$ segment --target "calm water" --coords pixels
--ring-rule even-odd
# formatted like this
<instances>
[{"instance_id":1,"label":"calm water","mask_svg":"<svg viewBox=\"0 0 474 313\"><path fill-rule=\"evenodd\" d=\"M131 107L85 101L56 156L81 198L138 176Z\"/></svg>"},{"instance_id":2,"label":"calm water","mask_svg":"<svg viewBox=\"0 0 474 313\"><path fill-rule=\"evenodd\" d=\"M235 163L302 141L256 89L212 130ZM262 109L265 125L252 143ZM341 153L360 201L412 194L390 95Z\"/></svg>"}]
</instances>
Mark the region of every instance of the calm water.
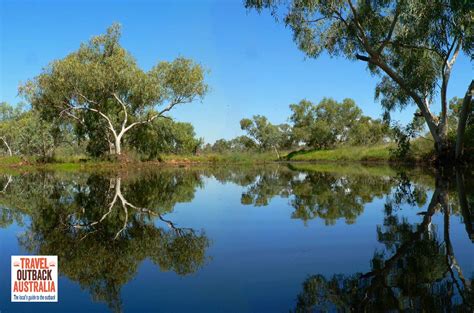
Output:
<instances>
[{"instance_id":1,"label":"calm water","mask_svg":"<svg viewBox=\"0 0 474 313\"><path fill-rule=\"evenodd\" d=\"M171 168L111 173L64 173L42 172L0 176L0 309L1 313L14 312L315 312L335 311L398 312L471 312L474 299L474 179L469 170L441 177L417 170L397 170L385 167L368 167L356 166L336 168L320 165L300 165L290 166L215 168ZM10 303L10 256L21 254L59 255L59 303L47 304Z\"/></svg>"}]
</instances>

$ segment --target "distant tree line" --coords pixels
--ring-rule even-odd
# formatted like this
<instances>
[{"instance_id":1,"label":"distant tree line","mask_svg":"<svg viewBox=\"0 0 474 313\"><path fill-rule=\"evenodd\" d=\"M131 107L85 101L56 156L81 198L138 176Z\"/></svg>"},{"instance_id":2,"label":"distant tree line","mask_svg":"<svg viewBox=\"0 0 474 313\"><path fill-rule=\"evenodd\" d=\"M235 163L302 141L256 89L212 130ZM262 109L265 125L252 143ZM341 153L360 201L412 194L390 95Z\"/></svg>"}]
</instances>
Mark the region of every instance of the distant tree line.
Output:
<instances>
[{"instance_id":1,"label":"distant tree line","mask_svg":"<svg viewBox=\"0 0 474 313\"><path fill-rule=\"evenodd\" d=\"M381 119L376 119L363 115L361 110L352 99L344 99L341 103L329 98L324 98L317 105L308 100L302 100L296 104L290 104L291 114L288 118L289 122L277 125L271 123L265 116L255 115L251 119L245 118L240 121L241 129L245 131L247 135L239 136L231 140L219 139L213 145L208 144L203 147L204 151L210 151L220 153L227 151L243 152L248 151L274 151L279 159L281 150L307 149L330 149L346 145L373 145L393 140L393 129Z\"/></svg>"},{"instance_id":2,"label":"distant tree line","mask_svg":"<svg viewBox=\"0 0 474 313\"><path fill-rule=\"evenodd\" d=\"M376 119L364 115L353 99L347 98L339 102L331 98L324 98L317 104L305 99L295 104L290 104L291 114L288 118L288 123L272 124L266 116L256 115L251 118L245 118L240 121L241 130L247 133L229 140L219 139L212 144L206 144L201 148L205 152L223 153L228 152L274 152L278 159L281 155L281 151L292 151L304 149L311 150L324 150L350 146L367 146L392 143L391 154L394 159L409 159L413 140L420 138L431 141L425 122L418 110L414 115L412 120L405 125L385 117ZM450 100L447 115L450 122L448 130L448 138L454 143L457 135L457 121L463 105L463 98L454 97ZM465 149L470 152L474 150L474 106L466 124L466 131Z\"/></svg>"}]
</instances>

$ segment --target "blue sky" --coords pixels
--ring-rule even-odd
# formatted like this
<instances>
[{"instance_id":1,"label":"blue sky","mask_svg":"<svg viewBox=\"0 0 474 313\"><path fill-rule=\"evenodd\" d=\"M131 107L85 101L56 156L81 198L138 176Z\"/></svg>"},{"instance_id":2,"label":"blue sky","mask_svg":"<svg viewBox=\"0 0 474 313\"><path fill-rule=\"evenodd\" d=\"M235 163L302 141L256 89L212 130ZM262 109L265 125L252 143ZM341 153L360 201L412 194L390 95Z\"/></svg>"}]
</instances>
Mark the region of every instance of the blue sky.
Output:
<instances>
[{"instance_id":1,"label":"blue sky","mask_svg":"<svg viewBox=\"0 0 474 313\"><path fill-rule=\"evenodd\" d=\"M0 100L14 104L22 100L16 96L18 84L40 73L41 69L54 59L61 58L78 48L80 43L95 35L103 33L108 26L114 22L122 23L122 45L133 54L139 64L146 70L161 60L171 60L178 56L190 57L210 70L207 80L211 90L202 103L185 104L171 113L176 120L192 122L198 136L204 137L206 142L212 142L219 138L230 138L241 134L239 123L241 118L259 114L265 115L274 123L286 122L290 112L288 106L304 98L317 102L324 97L332 97L338 100L348 97L355 99L366 115L379 118L381 112L380 105L374 101L374 88L377 80L368 73L364 63L348 61L342 58L333 58L323 55L316 59L308 59L296 48L289 30L274 20L267 12L260 14L245 9L242 4L243 0L197 1L69 1L12 1L0 0ZM448 97L463 95L472 76L472 66L466 56L461 56L455 66L450 83ZM411 119L414 107L393 115L404 123Z\"/></svg>"}]
</instances>

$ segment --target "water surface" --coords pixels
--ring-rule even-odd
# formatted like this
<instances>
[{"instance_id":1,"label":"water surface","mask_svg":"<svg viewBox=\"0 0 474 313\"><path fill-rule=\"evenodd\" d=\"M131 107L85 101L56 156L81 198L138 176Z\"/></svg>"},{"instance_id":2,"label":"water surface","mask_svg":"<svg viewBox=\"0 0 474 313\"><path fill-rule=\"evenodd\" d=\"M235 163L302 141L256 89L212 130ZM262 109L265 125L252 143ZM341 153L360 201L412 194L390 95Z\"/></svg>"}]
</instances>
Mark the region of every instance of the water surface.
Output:
<instances>
[{"instance_id":1,"label":"water surface","mask_svg":"<svg viewBox=\"0 0 474 313\"><path fill-rule=\"evenodd\" d=\"M472 312L474 296L472 283L474 276L474 179L469 171L439 175L417 170L354 166L341 167L301 164L243 167L210 167L164 168L97 173L35 172L0 176L0 271L5 278L0 279L0 312L322 312L344 311L389 312ZM59 303L10 303L10 256L23 254L59 255Z\"/></svg>"}]
</instances>

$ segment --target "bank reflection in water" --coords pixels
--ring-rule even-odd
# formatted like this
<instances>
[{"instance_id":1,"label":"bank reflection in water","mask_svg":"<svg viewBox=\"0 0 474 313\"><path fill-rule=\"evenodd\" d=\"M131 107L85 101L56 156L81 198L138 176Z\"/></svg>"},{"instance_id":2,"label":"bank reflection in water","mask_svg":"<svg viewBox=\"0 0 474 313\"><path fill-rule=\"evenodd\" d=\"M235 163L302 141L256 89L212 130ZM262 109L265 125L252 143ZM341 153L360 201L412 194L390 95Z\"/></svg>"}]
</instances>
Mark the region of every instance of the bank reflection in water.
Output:
<instances>
[{"instance_id":1,"label":"bank reflection in water","mask_svg":"<svg viewBox=\"0 0 474 313\"><path fill-rule=\"evenodd\" d=\"M293 167L271 166L267 167L166 169L136 173L79 174L69 175L48 172L15 176L4 175L1 182L0 226L7 227L12 223L25 224L26 230L19 238L20 245L32 254L57 255L61 261L60 274L78 283L91 294L94 300L106 302L113 311L122 311L121 288L135 276L141 263L147 258L164 271L172 271L180 275L194 273L207 264L213 265L206 252L212 243L203 229L193 229L177 224L166 215L172 211L177 203L191 202L198 188L206 189L205 180L210 177L222 183L233 183L242 187L240 205L260 207L268 205L273 198L285 198L293 213L287 217L305 222L320 219L327 225L334 225L339 219L351 225L362 215L367 204L377 198L384 199L384 219L373 228L383 248L375 251L372 259L367 261L371 271L349 275L318 272L316 268L303 283L293 310L298 312L351 311L379 312L400 310L436 312L472 310L473 296L472 277L463 272L457 261L450 237L450 215L459 215L463 217L466 235L473 239L473 215L474 199L472 179L466 180L463 173L433 177L425 174L416 175L415 181L404 172L385 171L380 173L364 169L336 171L306 166ZM398 214L402 206L411 206L419 210L417 223L410 222ZM435 215L443 215L443 224L436 228L432 221Z\"/></svg>"}]
</instances>

